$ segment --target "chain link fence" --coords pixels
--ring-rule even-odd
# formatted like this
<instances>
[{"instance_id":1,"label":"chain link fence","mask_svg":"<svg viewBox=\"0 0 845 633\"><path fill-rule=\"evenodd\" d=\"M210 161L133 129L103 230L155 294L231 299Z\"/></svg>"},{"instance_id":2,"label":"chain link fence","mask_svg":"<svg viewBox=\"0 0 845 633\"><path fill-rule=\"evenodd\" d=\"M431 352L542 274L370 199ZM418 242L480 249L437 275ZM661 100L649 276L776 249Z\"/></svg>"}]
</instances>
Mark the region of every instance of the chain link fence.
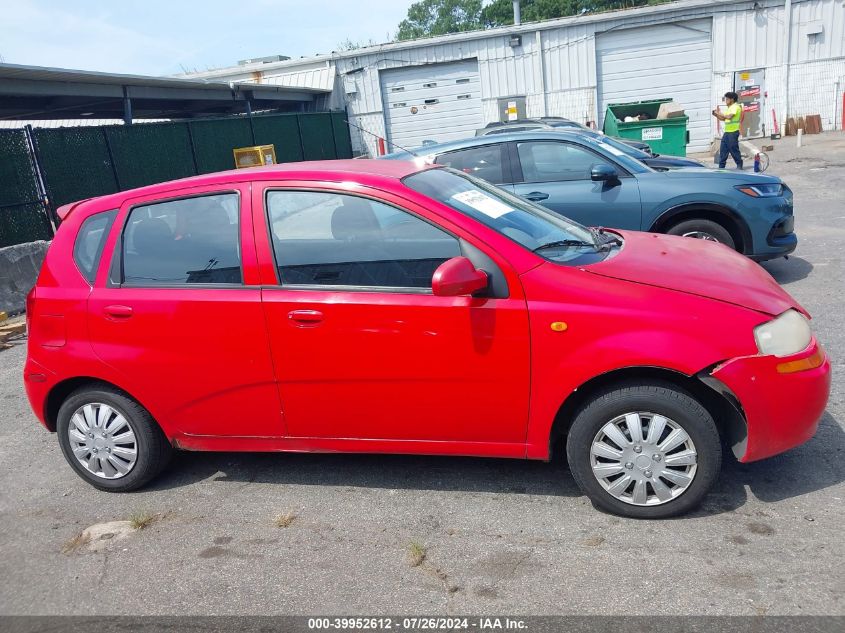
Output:
<instances>
[{"instance_id":1,"label":"chain link fence","mask_svg":"<svg viewBox=\"0 0 845 633\"><path fill-rule=\"evenodd\" d=\"M64 204L119 191L184 177L234 168L233 150L240 147L273 144L278 162L347 158L352 158L350 133L344 112L278 114L178 122L107 126L0 130L0 246L50 238L56 209Z\"/></svg>"}]
</instances>

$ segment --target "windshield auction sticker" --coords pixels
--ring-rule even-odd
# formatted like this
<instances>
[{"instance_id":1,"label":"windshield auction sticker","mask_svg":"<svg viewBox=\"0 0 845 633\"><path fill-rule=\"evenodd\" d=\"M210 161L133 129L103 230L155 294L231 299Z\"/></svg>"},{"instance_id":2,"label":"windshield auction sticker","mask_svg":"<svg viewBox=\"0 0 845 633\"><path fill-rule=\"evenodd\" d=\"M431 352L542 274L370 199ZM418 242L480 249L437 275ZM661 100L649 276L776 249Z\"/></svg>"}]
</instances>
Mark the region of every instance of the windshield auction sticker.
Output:
<instances>
[{"instance_id":1,"label":"windshield auction sticker","mask_svg":"<svg viewBox=\"0 0 845 633\"><path fill-rule=\"evenodd\" d=\"M467 205L491 218L496 219L508 213L513 211L513 208L487 195L480 191L465 191L452 196L453 200Z\"/></svg>"}]
</instances>

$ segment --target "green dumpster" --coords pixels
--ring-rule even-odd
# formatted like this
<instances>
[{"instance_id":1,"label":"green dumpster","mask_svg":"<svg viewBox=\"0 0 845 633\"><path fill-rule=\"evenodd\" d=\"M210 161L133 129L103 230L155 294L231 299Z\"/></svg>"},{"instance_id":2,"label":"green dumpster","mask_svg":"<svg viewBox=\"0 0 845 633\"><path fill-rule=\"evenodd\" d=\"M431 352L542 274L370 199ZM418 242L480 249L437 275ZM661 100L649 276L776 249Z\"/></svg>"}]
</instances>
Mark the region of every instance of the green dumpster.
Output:
<instances>
[{"instance_id":1,"label":"green dumpster","mask_svg":"<svg viewBox=\"0 0 845 633\"><path fill-rule=\"evenodd\" d=\"M686 156L686 146L689 141L687 127L689 118L685 116L673 117L665 119L656 119L661 104L672 101L672 98L609 105L605 115L603 130L605 134L626 139L639 140L647 143L654 153L677 156ZM625 117L641 115L648 115L648 119L624 123Z\"/></svg>"}]
</instances>

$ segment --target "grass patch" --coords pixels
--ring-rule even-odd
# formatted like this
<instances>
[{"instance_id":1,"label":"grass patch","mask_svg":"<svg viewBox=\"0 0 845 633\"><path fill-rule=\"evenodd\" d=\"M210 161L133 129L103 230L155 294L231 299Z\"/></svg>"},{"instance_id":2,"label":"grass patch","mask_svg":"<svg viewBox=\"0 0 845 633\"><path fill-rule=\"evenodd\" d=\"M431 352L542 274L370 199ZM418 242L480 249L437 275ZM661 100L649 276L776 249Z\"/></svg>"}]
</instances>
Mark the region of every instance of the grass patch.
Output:
<instances>
[{"instance_id":1,"label":"grass patch","mask_svg":"<svg viewBox=\"0 0 845 633\"><path fill-rule=\"evenodd\" d=\"M84 532L80 532L66 541L63 545L61 550L63 554L68 555L74 553L86 545L90 542L90 535Z\"/></svg>"},{"instance_id":2,"label":"grass patch","mask_svg":"<svg viewBox=\"0 0 845 633\"><path fill-rule=\"evenodd\" d=\"M279 528L288 528L294 522L298 515L295 512L291 511L290 512L277 516L274 520L274 524Z\"/></svg>"},{"instance_id":3,"label":"grass patch","mask_svg":"<svg viewBox=\"0 0 845 633\"><path fill-rule=\"evenodd\" d=\"M129 517L130 526L135 530L142 530L148 527L158 520L160 517L159 515L146 512L138 512Z\"/></svg>"},{"instance_id":4,"label":"grass patch","mask_svg":"<svg viewBox=\"0 0 845 633\"><path fill-rule=\"evenodd\" d=\"M408 548L409 556L409 563L411 567L418 567L426 560L426 547L415 541L411 541Z\"/></svg>"}]
</instances>

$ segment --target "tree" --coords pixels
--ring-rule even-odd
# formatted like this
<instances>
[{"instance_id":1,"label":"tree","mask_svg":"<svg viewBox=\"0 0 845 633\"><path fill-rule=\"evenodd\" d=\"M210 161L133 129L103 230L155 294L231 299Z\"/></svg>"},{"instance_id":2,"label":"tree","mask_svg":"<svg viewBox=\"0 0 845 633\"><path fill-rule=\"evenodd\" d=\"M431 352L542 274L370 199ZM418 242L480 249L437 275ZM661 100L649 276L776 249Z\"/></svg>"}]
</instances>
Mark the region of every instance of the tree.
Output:
<instances>
[{"instance_id":1,"label":"tree","mask_svg":"<svg viewBox=\"0 0 845 633\"><path fill-rule=\"evenodd\" d=\"M366 42L360 41L354 41L348 38L341 42L337 46L337 51L349 51L358 49L366 47L375 46L379 44L371 38Z\"/></svg>"},{"instance_id":2,"label":"tree","mask_svg":"<svg viewBox=\"0 0 845 633\"><path fill-rule=\"evenodd\" d=\"M420 0L409 7L407 18L400 23L397 39L404 40L467 31L481 28L482 0Z\"/></svg>"},{"instance_id":3,"label":"tree","mask_svg":"<svg viewBox=\"0 0 845 633\"><path fill-rule=\"evenodd\" d=\"M673 0L521 0L521 19L525 22L532 22L576 15L586 12L592 13L664 3ZM512 0L495 0L482 10L481 21L484 28L513 24L513 13Z\"/></svg>"}]
</instances>

